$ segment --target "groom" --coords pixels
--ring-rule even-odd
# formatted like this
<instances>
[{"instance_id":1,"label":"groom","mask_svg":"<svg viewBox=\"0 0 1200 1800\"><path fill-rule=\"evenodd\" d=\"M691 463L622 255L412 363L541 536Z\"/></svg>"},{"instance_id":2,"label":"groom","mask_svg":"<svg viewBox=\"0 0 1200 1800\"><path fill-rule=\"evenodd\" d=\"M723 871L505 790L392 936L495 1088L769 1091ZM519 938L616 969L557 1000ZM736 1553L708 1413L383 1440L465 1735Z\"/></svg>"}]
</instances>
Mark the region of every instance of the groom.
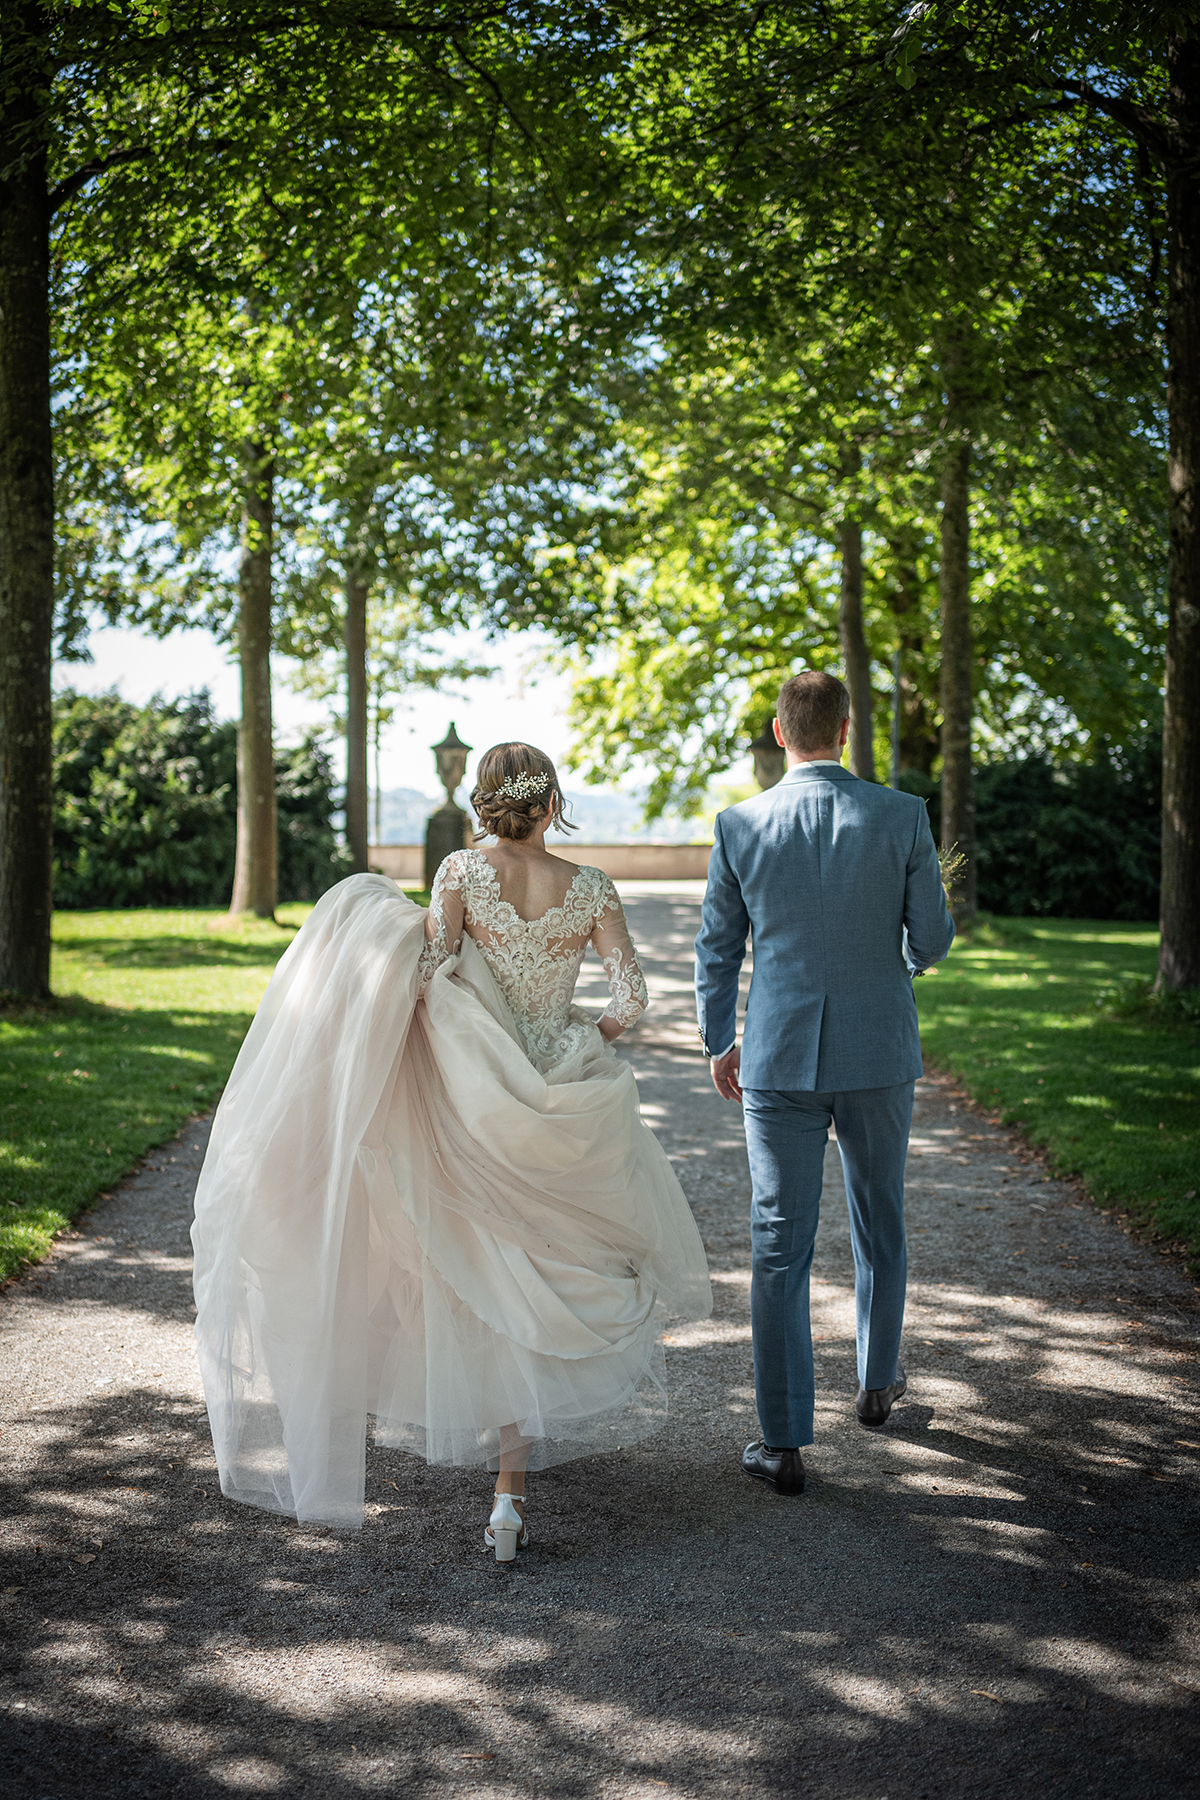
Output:
<instances>
[{"instance_id":1,"label":"groom","mask_svg":"<svg viewBox=\"0 0 1200 1800\"><path fill-rule=\"evenodd\" d=\"M898 1360L905 1297L904 1172L915 1082L922 1064L912 977L946 956L954 935L924 801L859 779L840 765L850 720L848 690L830 674L808 670L788 680L779 696L774 735L786 751L787 771L776 786L718 815L696 955L699 1030L718 1093L743 1105L752 1185L752 1325L757 1407L763 1438L743 1452L742 1469L782 1494L803 1492L802 1447L813 1442L814 1380L809 1308L809 1282L829 1125L835 1124L848 1201L856 1276L858 1419L869 1428L882 1425L907 1384ZM735 1047L738 977L751 933L754 965L741 1051Z\"/></svg>"}]
</instances>

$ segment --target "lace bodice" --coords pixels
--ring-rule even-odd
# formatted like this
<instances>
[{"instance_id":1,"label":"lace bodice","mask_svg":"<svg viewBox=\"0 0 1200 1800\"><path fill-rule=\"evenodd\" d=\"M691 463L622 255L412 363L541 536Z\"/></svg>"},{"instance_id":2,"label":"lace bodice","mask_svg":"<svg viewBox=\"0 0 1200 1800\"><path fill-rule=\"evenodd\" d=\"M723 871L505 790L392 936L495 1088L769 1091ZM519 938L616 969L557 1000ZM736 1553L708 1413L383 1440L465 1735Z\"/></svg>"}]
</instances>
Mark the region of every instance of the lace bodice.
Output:
<instances>
[{"instance_id":1,"label":"lace bodice","mask_svg":"<svg viewBox=\"0 0 1200 1800\"><path fill-rule=\"evenodd\" d=\"M458 952L464 930L479 947L506 998L530 1060L545 1074L569 1053L580 1030L592 1030L592 1020L571 1002L588 943L593 943L607 973L611 1000L604 1011L624 1028L633 1024L648 1004L647 988L629 934L620 900L611 879L597 868L578 868L563 903L528 921L501 894L499 876L480 850L467 849L448 856L439 867L432 892L428 929L431 936L422 958L422 981L427 983L439 965Z\"/></svg>"}]
</instances>

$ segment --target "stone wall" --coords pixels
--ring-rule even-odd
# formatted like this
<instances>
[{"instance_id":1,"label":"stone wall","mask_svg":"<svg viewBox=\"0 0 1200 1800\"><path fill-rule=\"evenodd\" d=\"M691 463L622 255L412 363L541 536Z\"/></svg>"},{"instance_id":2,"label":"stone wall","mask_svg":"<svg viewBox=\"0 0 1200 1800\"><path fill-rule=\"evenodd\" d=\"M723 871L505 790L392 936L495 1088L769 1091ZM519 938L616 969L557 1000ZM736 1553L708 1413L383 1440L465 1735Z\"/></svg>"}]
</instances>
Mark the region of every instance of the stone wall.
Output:
<instances>
[{"instance_id":1,"label":"stone wall","mask_svg":"<svg viewBox=\"0 0 1200 1800\"><path fill-rule=\"evenodd\" d=\"M577 865L586 864L601 868L614 879L663 880L702 879L706 878L711 845L705 844L679 845L632 844L605 845L555 842L550 848L551 853ZM412 884L422 881L424 853L422 845L378 845L369 848L370 869L389 875L398 882Z\"/></svg>"}]
</instances>

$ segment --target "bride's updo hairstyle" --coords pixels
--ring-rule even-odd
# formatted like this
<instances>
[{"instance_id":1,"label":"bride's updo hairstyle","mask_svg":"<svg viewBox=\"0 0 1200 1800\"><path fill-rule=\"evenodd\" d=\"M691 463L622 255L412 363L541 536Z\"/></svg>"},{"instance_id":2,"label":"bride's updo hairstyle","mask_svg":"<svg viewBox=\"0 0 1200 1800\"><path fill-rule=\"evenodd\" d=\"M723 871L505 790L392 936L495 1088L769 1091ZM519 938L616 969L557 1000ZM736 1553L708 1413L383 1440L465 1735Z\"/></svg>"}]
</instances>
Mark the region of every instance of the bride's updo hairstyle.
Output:
<instances>
[{"instance_id":1,"label":"bride's updo hairstyle","mask_svg":"<svg viewBox=\"0 0 1200 1800\"><path fill-rule=\"evenodd\" d=\"M578 829L565 820L563 801L554 764L544 753L521 741L496 744L481 757L470 799L479 821L478 839L488 836L519 841L528 838L548 813L551 825L562 832Z\"/></svg>"}]
</instances>

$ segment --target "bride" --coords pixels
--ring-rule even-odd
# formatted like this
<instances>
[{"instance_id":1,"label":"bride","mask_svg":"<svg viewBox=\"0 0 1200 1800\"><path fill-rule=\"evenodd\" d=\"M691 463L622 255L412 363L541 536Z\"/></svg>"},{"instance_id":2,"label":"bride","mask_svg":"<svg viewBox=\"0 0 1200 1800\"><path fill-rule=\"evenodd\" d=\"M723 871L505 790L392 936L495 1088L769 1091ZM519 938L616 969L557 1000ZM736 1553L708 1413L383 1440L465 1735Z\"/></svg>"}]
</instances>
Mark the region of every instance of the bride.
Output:
<instances>
[{"instance_id":1,"label":"bride","mask_svg":"<svg viewBox=\"0 0 1200 1800\"><path fill-rule=\"evenodd\" d=\"M498 1476L485 1542L504 1561L529 1540L524 1515L525 1471L627 1445L662 1426L667 1412L660 1314L706 1317L712 1303L701 1238L664 1152L640 1118L634 1076L611 1045L644 1011L647 991L613 883L597 868L574 867L544 849L547 827L567 828L554 764L530 745L507 742L482 757L472 801L487 848L463 849L441 864L427 912L381 875L355 875L324 895L280 962L239 1055L217 1115L198 1187L194 1231L198 1351L223 1493L246 1503L336 1525L362 1524L367 1416L374 1415L375 1443L421 1453L430 1463L486 1466ZM611 1001L597 1021L572 1002L589 943L607 970Z\"/></svg>"}]
</instances>

